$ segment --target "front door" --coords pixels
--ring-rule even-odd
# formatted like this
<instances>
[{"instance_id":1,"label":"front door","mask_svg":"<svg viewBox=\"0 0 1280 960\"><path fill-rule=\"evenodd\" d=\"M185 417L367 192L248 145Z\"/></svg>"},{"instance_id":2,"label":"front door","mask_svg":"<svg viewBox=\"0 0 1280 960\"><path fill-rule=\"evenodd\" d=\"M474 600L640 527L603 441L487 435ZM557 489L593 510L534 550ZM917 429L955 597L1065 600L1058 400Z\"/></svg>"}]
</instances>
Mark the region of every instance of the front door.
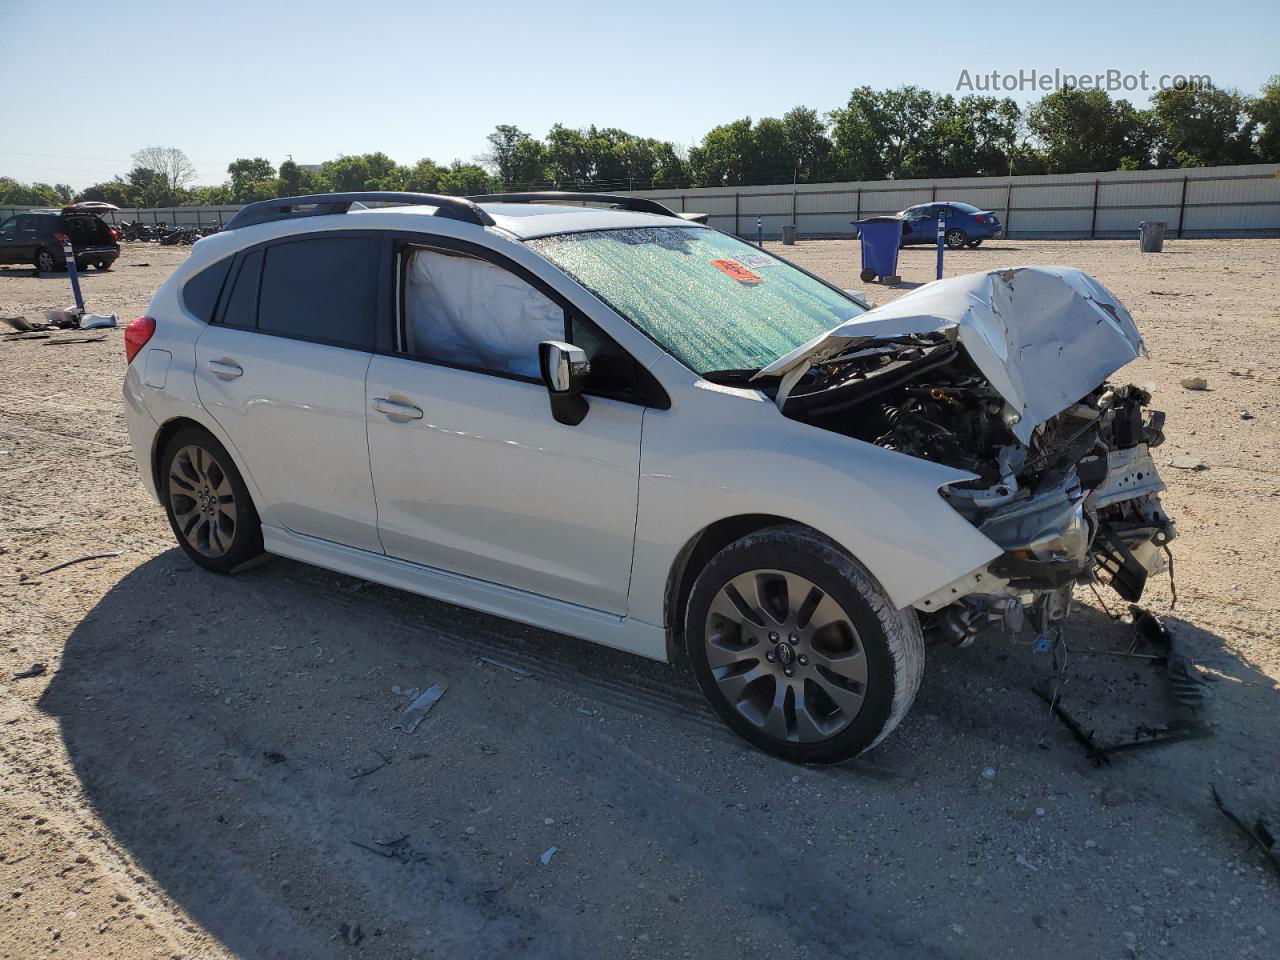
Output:
<instances>
[{"instance_id":1,"label":"front door","mask_svg":"<svg viewBox=\"0 0 1280 960\"><path fill-rule=\"evenodd\" d=\"M373 356L367 379L368 440L382 542L388 555L602 611L625 614L635 527L643 405L595 395L585 419L575 427L558 423L551 414L547 392L537 375L537 344L542 340L566 340L565 308L529 277L476 251L408 246L399 252L403 303L394 355Z\"/></svg>"},{"instance_id":2,"label":"front door","mask_svg":"<svg viewBox=\"0 0 1280 960\"><path fill-rule=\"evenodd\" d=\"M930 218L931 208L927 206L911 208L907 213L906 220L910 230L904 237L904 243L918 243L931 242L934 238L936 231L936 221Z\"/></svg>"},{"instance_id":3,"label":"front door","mask_svg":"<svg viewBox=\"0 0 1280 960\"><path fill-rule=\"evenodd\" d=\"M0 223L0 264L19 263L16 257L18 216L12 216Z\"/></svg>"},{"instance_id":4,"label":"front door","mask_svg":"<svg viewBox=\"0 0 1280 960\"><path fill-rule=\"evenodd\" d=\"M196 381L201 402L223 428L260 493L258 507L263 524L381 553L365 431L365 377L371 360L377 322L380 242L373 236L321 234L258 248L238 256L216 323L207 327L196 344Z\"/></svg>"},{"instance_id":5,"label":"front door","mask_svg":"<svg viewBox=\"0 0 1280 960\"><path fill-rule=\"evenodd\" d=\"M13 216L0 225L0 263L25 264L33 264L38 243L38 215L27 215ZM57 259L61 260L61 251L55 251Z\"/></svg>"}]
</instances>

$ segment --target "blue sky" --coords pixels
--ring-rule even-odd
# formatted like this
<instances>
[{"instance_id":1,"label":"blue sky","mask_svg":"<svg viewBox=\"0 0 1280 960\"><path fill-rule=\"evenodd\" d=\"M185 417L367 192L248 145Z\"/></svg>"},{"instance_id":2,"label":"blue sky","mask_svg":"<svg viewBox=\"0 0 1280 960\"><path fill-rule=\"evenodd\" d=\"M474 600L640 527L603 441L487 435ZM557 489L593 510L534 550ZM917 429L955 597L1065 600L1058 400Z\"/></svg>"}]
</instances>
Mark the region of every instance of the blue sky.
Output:
<instances>
[{"instance_id":1,"label":"blue sky","mask_svg":"<svg viewBox=\"0 0 1280 960\"><path fill-rule=\"evenodd\" d=\"M1019 3L706 2L653 0L601 11L579 2L504 3L350 2L176 2L46 3L0 0L0 82L6 95L0 121L0 175L82 186L128 169L130 153L149 144L182 147L196 164L202 184L223 181L227 162L241 155L318 162L341 154L383 150L398 161L473 159L496 123L513 123L541 137L553 123L610 125L690 146L715 124L746 116L778 116L799 103L824 112L842 103L853 86L917 85L954 93L960 73L1040 71L1210 74L1215 84L1254 92L1280 65L1280 2L1075 2L1069 6ZM75 46L62 71L56 55ZM1147 94L1120 94L1145 104ZM1038 93L1012 94L1024 102Z\"/></svg>"}]
</instances>

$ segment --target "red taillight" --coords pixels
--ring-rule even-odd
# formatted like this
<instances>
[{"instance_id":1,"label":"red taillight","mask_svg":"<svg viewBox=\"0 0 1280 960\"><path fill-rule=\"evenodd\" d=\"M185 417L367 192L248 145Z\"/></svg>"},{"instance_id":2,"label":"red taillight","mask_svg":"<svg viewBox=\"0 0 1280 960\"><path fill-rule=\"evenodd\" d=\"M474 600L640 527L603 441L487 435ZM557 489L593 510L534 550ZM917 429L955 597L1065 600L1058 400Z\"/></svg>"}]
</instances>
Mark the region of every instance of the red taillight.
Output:
<instances>
[{"instance_id":1,"label":"red taillight","mask_svg":"<svg viewBox=\"0 0 1280 960\"><path fill-rule=\"evenodd\" d=\"M155 319L149 316L141 316L129 323L125 329L124 337L127 362L131 363L134 358L155 333L156 325Z\"/></svg>"},{"instance_id":2,"label":"red taillight","mask_svg":"<svg viewBox=\"0 0 1280 960\"><path fill-rule=\"evenodd\" d=\"M974 217L975 222L980 223L986 223L986 216L983 214L976 214Z\"/></svg>"},{"instance_id":3,"label":"red taillight","mask_svg":"<svg viewBox=\"0 0 1280 960\"><path fill-rule=\"evenodd\" d=\"M113 227L109 228L111 236L113 240L118 240L120 236L119 232Z\"/></svg>"},{"instance_id":4,"label":"red taillight","mask_svg":"<svg viewBox=\"0 0 1280 960\"><path fill-rule=\"evenodd\" d=\"M54 241L60 245L65 245L68 241L68 236L63 233L55 233L53 236Z\"/></svg>"}]
</instances>

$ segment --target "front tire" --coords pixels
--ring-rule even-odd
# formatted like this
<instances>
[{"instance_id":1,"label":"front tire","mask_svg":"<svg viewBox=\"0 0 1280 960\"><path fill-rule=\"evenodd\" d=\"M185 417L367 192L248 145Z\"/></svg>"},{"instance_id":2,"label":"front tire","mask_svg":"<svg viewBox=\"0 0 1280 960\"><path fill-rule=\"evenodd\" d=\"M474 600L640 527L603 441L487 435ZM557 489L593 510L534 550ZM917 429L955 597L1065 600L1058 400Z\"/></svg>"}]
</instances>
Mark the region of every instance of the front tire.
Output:
<instances>
[{"instance_id":1,"label":"front tire","mask_svg":"<svg viewBox=\"0 0 1280 960\"><path fill-rule=\"evenodd\" d=\"M875 746L898 725L914 699L923 674L924 640L913 609L897 610L869 571L827 538L804 526L777 526L758 531L724 548L709 562L695 582L685 614L685 636L694 675L711 705L730 728L758 748L793 762L833 763L848 759Z\"/></svg>"},{"instance_id":2,"label":"front tire","mask_svg":"<svg viewBox=\"0 0 1280 960\"><path fill-rule=\"evenodd\" d=\"M952 249L958 249L964 247L968 240L967 235L962 229L954 228L946 231L944 239L947 248Z\"/></svg>"},{"instance_id":3,"label":"front tire","mask_svg":"<svg viewBox=\"0 0 1280 960\"><path fill-rule=\"evenodd\" d=\"M180 430L171 438L161 456L159 486L167 517L178 543L191 559L206 569L225 574L264 552L260 522L246 485L226 449L205 430L192 427Z\"/></svg>"}]
</instances>

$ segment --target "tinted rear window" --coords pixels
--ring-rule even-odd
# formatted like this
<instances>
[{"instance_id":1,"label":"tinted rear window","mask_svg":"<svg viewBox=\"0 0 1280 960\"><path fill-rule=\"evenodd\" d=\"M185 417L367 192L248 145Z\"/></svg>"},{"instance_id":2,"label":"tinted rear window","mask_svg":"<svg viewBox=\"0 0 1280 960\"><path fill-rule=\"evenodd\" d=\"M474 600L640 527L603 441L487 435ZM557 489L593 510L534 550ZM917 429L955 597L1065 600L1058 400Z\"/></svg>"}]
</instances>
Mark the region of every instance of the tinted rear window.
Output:
<instances>
[{"instance_id":1,"label":"tinted rear window","mask_svg":"<svg viewBox=\"0 0 1280 960\"><path fill-rule=\"evenodd\" d=\"M255 327L257 319L259 283L263 258L263 250L256 250L245 257L238 272L223 315L223 323L230 326L250 328Z\"/></svg>"},{"instance_id":2,"label":"tinted rear window","mask_svg":"<svg viewBox=\"0 0 1280 960\"><path fill-rule=\"evenodd\" d=\"M104 222L95 216L63 216L62 223L64 228L72 239L73 245L77 245L111 241L110 230Z\"/></svg>"},{"instance_id":3,"label":"tinted rear window","mask_svg":"<svg viewBox=\"0 0 1280 960\"><path fill-rule=\"evenodd\" d=\"M263 331L371 350L375 342L379 242L375 237L315 237L268 247L262 277L257 326Z\"/></svg>"},{"instance_id":4,"label":"tinted rear window","mask_svg":"<svg viewBox=\"0 0 1280 960\"><path fill-rule=\"evenodd\" d=\"M233 257L228 257L201 271L187 281L183 288L182 296L184 304L191 313L206 323L211 322L216 304L232 262Z\"/></svg>"}]
</instances>

